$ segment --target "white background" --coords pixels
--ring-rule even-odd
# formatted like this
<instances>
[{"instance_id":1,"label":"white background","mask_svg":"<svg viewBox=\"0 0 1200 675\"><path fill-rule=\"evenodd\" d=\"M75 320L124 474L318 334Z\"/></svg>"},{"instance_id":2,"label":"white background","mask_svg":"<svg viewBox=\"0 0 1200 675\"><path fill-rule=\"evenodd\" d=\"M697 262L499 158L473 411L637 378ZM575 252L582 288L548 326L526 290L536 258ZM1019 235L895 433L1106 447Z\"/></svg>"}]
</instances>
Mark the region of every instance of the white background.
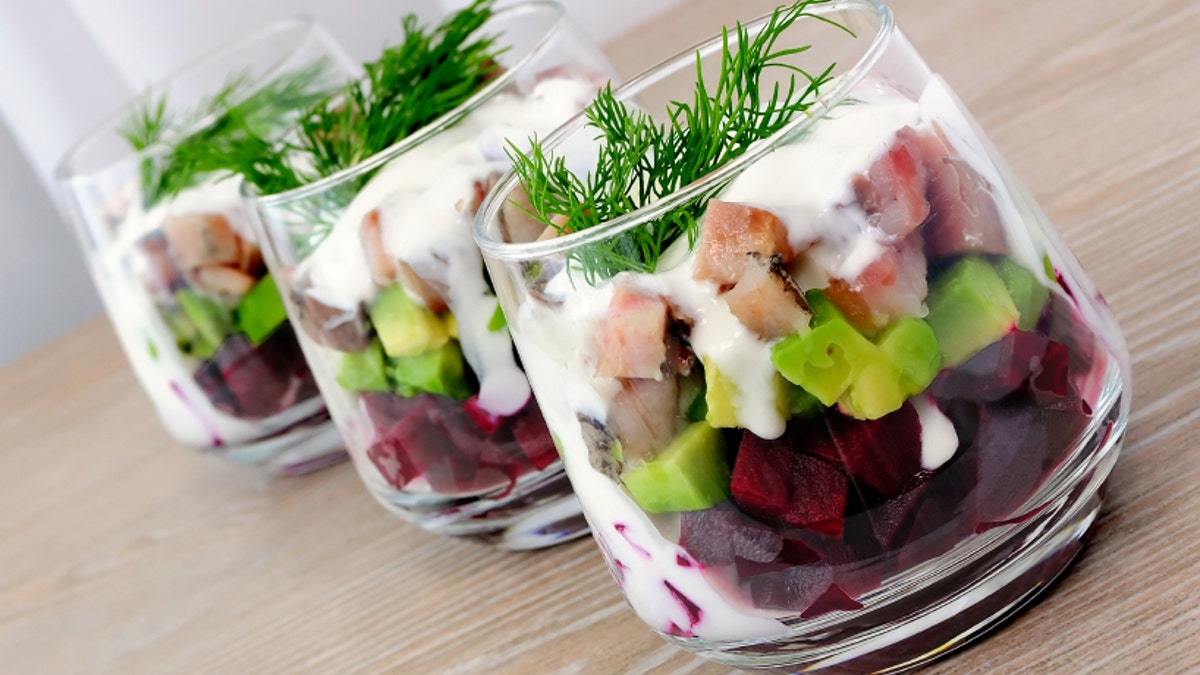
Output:
<instances>
[{"instance_id":1,"label":"white background","mask_svg":"<svg viewBox=\"0 0 1200 675\"><path fill-rule=\"evenodd\" d=\"M0 367L101 311L77 246L59 209L52 178L55 165L71 144L137 91L217 46L238 39L273 20L299 14L312 14L352 56L365 60L376 55L383 44L397 35L401 13L416 12L427 21L435 21L443 12L469 4L467 0L38 0L0 2L0 253ZM579 26L600 44L683 0L560 0Z\"/></svg>"}]
</instances>

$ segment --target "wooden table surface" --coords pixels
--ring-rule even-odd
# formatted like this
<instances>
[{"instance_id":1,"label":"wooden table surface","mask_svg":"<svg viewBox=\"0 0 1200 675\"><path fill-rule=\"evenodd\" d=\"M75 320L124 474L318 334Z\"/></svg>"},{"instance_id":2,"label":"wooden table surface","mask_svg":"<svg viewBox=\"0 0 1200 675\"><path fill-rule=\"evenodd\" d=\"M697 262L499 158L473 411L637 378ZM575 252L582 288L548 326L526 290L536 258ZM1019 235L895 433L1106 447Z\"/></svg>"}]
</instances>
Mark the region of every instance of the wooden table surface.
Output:
<instances>
[{"instance_id":1,"label":"wooden table surface","mask_svg":"<svg viewBox=\"0 0 1200 675\"><path fill-rule=\"evenodd\" d=\"M368 497L349 464L303 478L275 479L180 449L160 427L103 319L88 324L0 373L0 673L244 673L275 672L718 673L726 670L680 652L650 633L625 605L589 539L536 553L505 553L467 542L434 537L389 516ZM1200 444L1200 48L1200 3L1190 0L1003 0L896 0L897 20L923 55L952 84L1053 220L1108 299L1125 329L1134 363L1134 412L1097 535L1078 564L1048 598L998 634L931 669L931 673L1166 673L1200 669L1200 463L1193 448ZM608 47L627 74L712 32L725 20L769 9L771 1L690 0L684 11L651 23Z\"/></svg>"}]
</instances>

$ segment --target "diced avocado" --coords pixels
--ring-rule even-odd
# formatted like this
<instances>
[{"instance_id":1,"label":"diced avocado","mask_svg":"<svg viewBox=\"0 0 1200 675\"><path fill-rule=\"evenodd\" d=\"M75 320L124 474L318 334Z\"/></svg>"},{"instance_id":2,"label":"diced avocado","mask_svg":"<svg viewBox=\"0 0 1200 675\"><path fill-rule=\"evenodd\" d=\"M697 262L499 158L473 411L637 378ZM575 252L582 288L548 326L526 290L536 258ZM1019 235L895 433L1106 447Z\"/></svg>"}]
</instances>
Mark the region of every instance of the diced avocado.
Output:
<instances>
[{"instance_id":1,"label":"diced avocado","mask_svg":"<svg viewBox=\"0 0 1200 675\"><path fill-rule=\"evenodd\" d=\"M466 400L473 393L465 377L463 355L457 340L448 340L440 346L420 354L388 359L388 371L398 393L409 395L418 392L427 392L441 395L460 400Z\"/></svg>"},{"instance_id":2,"label":"diced avocado","mask_svg":"<svg viewBox=\"0 0 1200 675\"><path fill-rule=\"evenodd\" d=\"M500 305L498 303L487 325L488 330L492 332L499 332L507 326L506 318Z\"/></svg>"},{"instance_id":3,"label":"diced avocado","mask_svg":"<svg viewBox=\"0 0 1200 675\"><path fill-rule=\"evenodd\" d=\"M384 290L370 307L368 313L385 352L393 358L411 356L433 351L446 344L450 338L450 331L446 321L410 298L402 285L396 284Z\"/></svg>"},{"instance_id":4,"label":"diced avocado","mask_svg":"<svg viewBox=\"0 0 1200 675\"><path fill-rule=\"evenodd\" d=\"M960 364L987 346L1000 339L1016 326L1019 314L1000 276L990 264L978 257L966 257L944 272L933 281L926 301L930 311L926 319L936 335L946 366L952 367Z\"/></svg>"},{"instance_id":5,"label":"diced avocado","mask_svg":"<svg viewBox=\"0 0 1200 675\"><path fill-rule=\"evenodd\" d=\"M390 387L385 371L385 361L382 347L378 340L372 340L366 349L357 353L343 353L340 368L336 377L337 383L347 390L356 391L389 391Z\"/></svg>"},{"instance_id":6,"label":"diced avocado","mask_svg":"<svg viewBox=\"0 0 1200 675\"><path fill-rule=\"evenodd\" d=\"M1010 258L1003 258L996 265L997 271L1019 313L1018 329L1025 331L1034 330L1050 294L1049 289L1038 281L1036 276Z\"/></svg>"},{"instance_id":7,"label":"diced avocado","mask_svg":"<svg viewBox=\"0 0 1200 675\"><path fill-rule=\"evenodd\" d=\"M808 334L789 336L772 347L771 359L779 373L790 382L803 388L827 406L832 406L852 385L862 370L871 364L888 361L886 355L842 318L834 317L813 328Z\"/></svg>"},{"instance_id":8,"label":"diced avocado","mask_svg":"<svg viewBox=\"0 0 1200 675\"><path fill-rule=\"evenodd\" d=\"M877 344L884 352L899 374L899 385L907 396L912 396L925 390L940 370L942 365L942 355L934 332L926 322L911 316L897 321L887 328L877 339Z\"/></svg>"},{"instance_id":9,"label":"diced avocado","mask_svg":"<svg viewBox=\"0 0 1200 675\"><path fill-rule=\"evenodd\" d=\"M815 327L836 319L845 320L844 314L818 289L811 289L805 293L805 298L812 312L812 316L809 325Z\"/></svg>"},{"instance_id":10,"label":"diced avocado","mask_svg":"<svg viewBox=\"0 0 1200 675\"><path fill-rule=\"evenodd\" d=\"M678 435L654 458L642 464L626 470L622 475L622 481L640 507L648 513L661 513L700 510L712 507L728 497L731 471L727 460L724 440L721 432L704 422L697 422L688 426Z\"/></svg>"},{"instance_id":11,"label":"diced avocado","mask_svg":"<svg viewBox=\"0 0 1200 675\"><path fill-rule=\"evenodd\" d=\"M787 407L785 417L800 415L810 415L819 411L822 407L819 400L801 387L792 384L780 375L776 381L782 387L786 387L785 398L781 397L780 401L786 401Z\"/></svg>"},{"instance_id":12,"label":"diced avocado","mask_svg":"<svg viewBox=\"0 0 1200 675\"><path fill-rule=\"evenodd\" d=\"M235 307L233 315L236 326L239 331L245 333L252 344L257 345L267 338L275 329L287 320L287 314L281 297L272 276L268 274L257 282Z\"/></svg>"},{"instance_id":13,"label":"diced avocado","mask_svg":"<svg viewBox=\"0 0 1200 675\"><path fill-rule=\"evenodd\" d=\"M852 384L838 402L839 408L843 413L857 419L878 419L900 408L909 396L901 387L901 375L893 364L886 359L864 365L858 372Z\"/></svg>"},{"instance_id":14,"label":"diced avocado","mask_svg":"<svg viewBox=\"0 0 1200 675\"><path fill-rule=\"evenodd\" d=\"M689 376L680 378L680 409L686 419L690 422L700 421L706 419L708 411L706 397L706 387L704 378L697 369L693 369Z\"/></svg>"},{"instance_id":15,"label":"diced avocado","mask_svg":"<svg viewBox=\"0 0 1200 675\"><path fill-rule=\"evenodd\" d=\"M705 419L710 426L721 428L731 428L739 426L734 401L737 394L736 384L728 378L708 359L702 359L705 376L705 396L706 414Z\"/></svg>"},{"instance_id":16,"label":"diced avocado","mask_svg":"<svg viewBox=\"0 0 1200 675\"><path fill-rule=\"evenodd\" d=\"M196 330L196 339L193 344L192 353L203 358L209 358L226 338L234 332L231 312L217 301L199 294L185 287L176 293L176 298L187 319Z\"/></svg>"}]
</instances>

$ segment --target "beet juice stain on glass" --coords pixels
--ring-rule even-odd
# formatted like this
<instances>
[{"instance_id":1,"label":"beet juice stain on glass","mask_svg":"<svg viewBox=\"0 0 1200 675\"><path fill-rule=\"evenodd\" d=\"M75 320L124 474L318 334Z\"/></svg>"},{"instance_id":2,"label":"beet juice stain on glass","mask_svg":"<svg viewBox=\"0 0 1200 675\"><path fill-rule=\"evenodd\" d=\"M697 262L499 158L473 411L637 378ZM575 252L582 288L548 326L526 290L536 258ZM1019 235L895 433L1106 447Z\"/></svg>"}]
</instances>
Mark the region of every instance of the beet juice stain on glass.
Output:
<instances>
[{"instance_id":1,"label":"beet juice stain on glass","mask_svg":"<svg viewBox=\"0 0 1200 675\"><path fill-rule=\"evenodd\" d=\"M1119 332L1092 285L943 81L928 70L882 4L867 0L799 3L700 46L696 52L666 62L611 93L518 161L481 206L475 232L527 373L605 558L630 604L649 626L683 648L741 669L885 671L914 667L978 636L1044 589L1078 553L1100 507L1100 490L1116 458L1128 414L1129 367Z\"/></svg>"},{"instance_id":2,"label":"beet juice stain on glass","mask_svg":"<svg viewBox=\"0 0 1200 675\"><path fill-rule=\"evenodd\" d=\"M323 31L306 19L281 22L205 57L134 99L68 153L56 172L97 287L128 358L166 428L180 443L281 473L305 473L344 459L341 443L305 363L271 275L267 271L240 198L240 180L228 170L229 151L250 133L268 139L289 127L288 119L332 91L356 68Z\"/></svg>"},{"instance_id":3,"label":"beet juice stain on glass","mask_svg":"<svg viewBox=\"0 0 1200 675\"><path fill-rule=\"evenodd\" d=\"M505 148L551 131L589 103L611 70L601 55L568 24L558 4L529 1L494 10L490 2L476 2L428 31L407 18L404 39L367 68L367 75L304 119L288 154L271 166L246 171L258 192L252 199L268 262L283 290L309 362L361 476L372 495L397 515L437 533L479 537L505 549L546 547L588 532L530 388L470 232L474 213L489 188L510 165Z\"/></svg>"}]
</instances>

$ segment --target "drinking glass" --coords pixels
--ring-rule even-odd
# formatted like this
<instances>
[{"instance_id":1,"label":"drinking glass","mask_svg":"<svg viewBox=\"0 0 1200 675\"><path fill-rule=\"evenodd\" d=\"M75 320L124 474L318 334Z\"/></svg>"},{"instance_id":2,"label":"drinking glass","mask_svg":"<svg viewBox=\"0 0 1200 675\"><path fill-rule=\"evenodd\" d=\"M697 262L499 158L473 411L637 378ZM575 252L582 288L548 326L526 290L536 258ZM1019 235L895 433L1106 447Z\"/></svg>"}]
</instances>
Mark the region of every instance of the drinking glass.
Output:
<instances>
[{"instance_id":1,"label":"drinking glass","mask_svg":"<svg viewBox=\"0 0 1200 675\"><path fill-rule=\"evenodd\" d=\"M783 671L892 672L917 666L974 639L1025 605L1069 565L1092 530L1128 418L1130 375L1126 349L1110 311L1038 208L941 78L928 69L884 5L873 0L811 3L774 46L793 65L815 75L834 64L807 112L719 168L595 227L579 228L565 215L512 208L547 187L506 173L478 211L475 234L530 382L611 573L641 620L674 644L732 667ZM725 43L717 37L649 70L615 91L615 98L661 119L667 101L690 101L699 71L713 93ZM597 170L597 131L580 116L554 133L541 149L579 171ZM692 235L681 234L656 257L640 254L692 208L703 209ZM761 89L766 97L794 71L776 68ZM744 26L751 40L771 24L766 17ZM733 30L725 39L732 54L742 45Z\"/></svg>"},{"instance_id":2,"label":"drinking glass","mask_svg":"<svg viewBox=\"0 0 1200 675\"><path fill-rule=\"evenodd\" d=\"M393 146L320 181L282 193L249 195L268 265L280 285L307 359L368 491L390 511L435 533L474 537L506 549L538 548L587 534L586 525L515 353L471 235L473 213L495 178L508 167L507 144L527 145L530 135L545 134L580 111L608 78L610 67L597 50L569 24L560 6L550 2L522 2L497 10L478 34L498 37L500 73L463 104Z\"/></svg>"},{"instance_id":3,"label":"drinking glass","mask_svg":"<svg viewBox=\"0 0 1200 675\"><path fill-rule=\"evenodd\" d=\"M95 283L128 359L166 429L181 444L283 474L305 473L342 460L345 455L283 309L275 282L265 267L240 197L239 180L218 169L224 146L242 124L267 138L302 108L318 100L358 68L311 19L299 18L279 22L203 57L134 98L71 149L57 168L57 177Z\"/></svg>"}]
</instances>

